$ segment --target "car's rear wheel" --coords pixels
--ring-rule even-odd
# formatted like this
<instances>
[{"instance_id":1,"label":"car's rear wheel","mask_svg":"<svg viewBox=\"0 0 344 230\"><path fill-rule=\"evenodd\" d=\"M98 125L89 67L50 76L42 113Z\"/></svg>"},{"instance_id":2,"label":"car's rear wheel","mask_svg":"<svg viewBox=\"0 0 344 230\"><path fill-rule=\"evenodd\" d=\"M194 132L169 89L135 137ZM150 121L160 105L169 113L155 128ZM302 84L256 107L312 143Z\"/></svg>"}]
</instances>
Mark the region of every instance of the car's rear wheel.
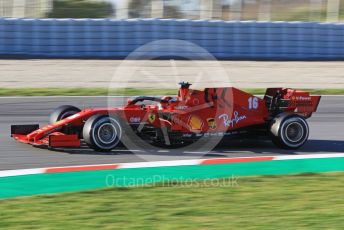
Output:
<instances>
[{"instance_id":1,"label":"car's rear wheel","mask_svg":"<svg viewBox=\"0 0 344 230\"><path fill-rule=\"evenodd\" d=\"M112 116L102 115L94 115L87 120L84 126L83 131L83 137L88 146L92 148L97 151L110 151L118 146L120 142L122 136L123 130L120 122L118 118Z\"/></svg>"},{"instance_id":2,"label":"car's rear wheel","mask_svg":"<svg viewBox=\"0 0 344 230\"><path fill-rule=\"evenodd\" d=\"M298 115L292 114L281 114L274 118L270 126L270 133L273 143L282 148L289 149L297 149L304 145L308 139L309 133L309 127L306 120L302 117Z\"/></svg>"},{"instance_id":3,"label":"car's rear wheel","mask_svg":"<svg viewBox=\"0 0 344 230\"><path fill-rule=\"evenodd\" d=\"M63 106L58 107L54 110L53 111L50 115L50 123L54 123L58 121L62 120L68 117L80 112L81 110L78 108L74 106L68 105L61 105Z\"/></svg>"}]
</instances>

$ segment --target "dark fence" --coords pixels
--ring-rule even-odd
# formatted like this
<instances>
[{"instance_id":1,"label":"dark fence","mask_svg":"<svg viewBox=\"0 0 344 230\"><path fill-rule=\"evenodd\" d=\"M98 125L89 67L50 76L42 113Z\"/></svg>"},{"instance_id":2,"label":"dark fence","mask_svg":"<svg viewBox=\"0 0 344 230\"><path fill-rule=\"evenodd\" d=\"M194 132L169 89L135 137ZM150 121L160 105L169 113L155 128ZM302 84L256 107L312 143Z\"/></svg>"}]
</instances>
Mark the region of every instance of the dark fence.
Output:
<instances>
[{"instance_id":1,"label":"dark fence","mask_svg":"<svg viewBox=\"0 0 344 230\"><path fill-rule=\"evenodd\" d=\"M277 59L302 60L317 59L321 60L344 59L344 24L334 23L286 22L227 21L187 20L159 19L134 19L122 20L100 19L24 19L0 18L0 56L5 57L36 57L59 58L121 58L125 57L138 48L150 42L166 39L184 40L191 43L170 42L168 46L162 45L150 53L146 50L145 56L151 56L163 58L185 56L183 52L188 52L187 57L194 52L200 52L193 49L176 49L175 45L187 46L192 43L201 47L218 59ZM202 57L198 53L194 57Z\"/></svg>"}]
</instances>

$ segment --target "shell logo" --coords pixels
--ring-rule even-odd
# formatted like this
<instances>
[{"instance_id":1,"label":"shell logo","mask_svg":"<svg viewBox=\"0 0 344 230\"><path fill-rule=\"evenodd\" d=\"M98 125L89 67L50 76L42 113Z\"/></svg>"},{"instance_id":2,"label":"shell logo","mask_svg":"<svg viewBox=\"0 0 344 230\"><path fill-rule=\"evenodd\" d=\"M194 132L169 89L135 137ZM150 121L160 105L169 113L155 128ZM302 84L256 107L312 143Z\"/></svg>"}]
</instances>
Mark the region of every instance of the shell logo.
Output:
<instances>
[{"instance_id":1,"label":"shell logo","mask_svg":"<svg viewBox=\"0 0 344 230\"><path fill-rule=\"evenodd\" d=\"M199 131L201 130L203 126L203 121L198 117L193 115L192 114L189 118L188 124L191 130Z\"/></svg>"}]
</instances>

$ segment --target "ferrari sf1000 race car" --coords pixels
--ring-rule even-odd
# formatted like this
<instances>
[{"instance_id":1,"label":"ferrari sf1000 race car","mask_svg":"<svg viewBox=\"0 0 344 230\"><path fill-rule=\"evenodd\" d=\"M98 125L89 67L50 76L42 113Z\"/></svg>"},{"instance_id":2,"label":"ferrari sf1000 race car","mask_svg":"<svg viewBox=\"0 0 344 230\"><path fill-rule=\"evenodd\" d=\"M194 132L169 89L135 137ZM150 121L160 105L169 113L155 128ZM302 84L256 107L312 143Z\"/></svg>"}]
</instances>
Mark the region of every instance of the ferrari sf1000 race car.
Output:
<instances>
[{"instance_id":1,"label":"ferrari sf1000 race car","mask_svg":"<svg viewBox=\"0 0 344 230\"><path fill-rule=\"evenodd\" d=\"M68 105L60 106L51 113L49 125L39 128L39 125L11 125L11 135L15 140L37 146L46 146L51 148L66 147L79 147L82 141L95 150L100 151L109 151L117 147L125 137L134 140L139 139L154 145L169 147L176 147L189 144L208 137L218 136L222 138L229 137L268 137L279 147L287 149L296 149L302 146L307 141L309 134L309 127L306 120L316 111L321 97L317 96L311 96L308 92L285 88L268 88L263 99L233 87L213 88L206 88L202 90L189 89L191 84L182 82L177 96L152 97L140 96L129 100L124 107L112 108L92 108L80 110L76 107Z\"/></svg>"}]
</instances>

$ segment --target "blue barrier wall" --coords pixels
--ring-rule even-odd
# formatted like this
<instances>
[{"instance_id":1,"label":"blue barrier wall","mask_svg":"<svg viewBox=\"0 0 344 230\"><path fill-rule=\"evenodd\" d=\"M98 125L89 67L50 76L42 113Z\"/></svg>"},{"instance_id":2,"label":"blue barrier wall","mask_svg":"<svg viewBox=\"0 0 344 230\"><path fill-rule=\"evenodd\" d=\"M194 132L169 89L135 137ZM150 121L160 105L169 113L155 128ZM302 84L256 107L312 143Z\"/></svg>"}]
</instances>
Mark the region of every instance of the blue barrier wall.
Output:
<instances>
[{"instance_id":1,"label":"blue barrier wall","mask_svg":"<svg viewBox=\"0 0 344 230\"><path fill-rule=\"evenodd\" d=\"M203 48L219 59L319 59L323 60L336 59L344 59L344 24L289 22L266 22L244 21L240 22L228 21L179 20L167 19L136 19L122 20L100 19L24 19L0 18L0 56L35 57L50 57L81 58L85 57L104 58L123 58L139 47L150 42L162 39L177 39L189 41ZM159 56L163 57L183 55L180 50L176 51L175 46L164 46L157 48L152 56Z\"/></svg>"}]
</instances>

